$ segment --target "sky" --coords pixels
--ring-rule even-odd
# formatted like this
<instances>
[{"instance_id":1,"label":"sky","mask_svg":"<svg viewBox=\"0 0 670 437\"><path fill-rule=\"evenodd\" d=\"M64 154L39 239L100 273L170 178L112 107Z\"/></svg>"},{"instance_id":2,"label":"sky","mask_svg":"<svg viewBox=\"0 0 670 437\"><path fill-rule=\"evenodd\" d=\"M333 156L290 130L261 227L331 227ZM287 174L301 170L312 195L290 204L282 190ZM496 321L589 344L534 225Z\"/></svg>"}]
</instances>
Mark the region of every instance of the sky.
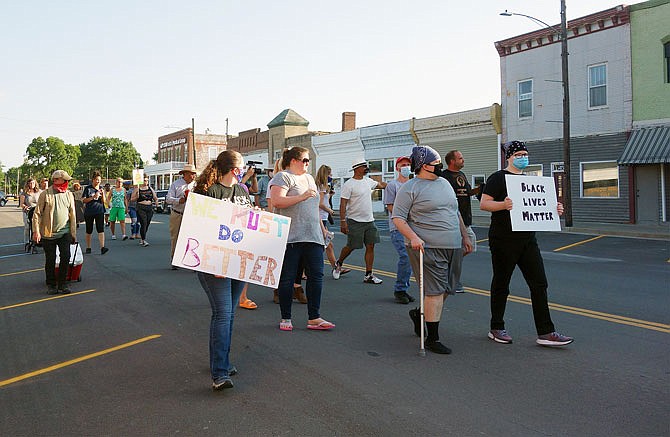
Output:
<instances>
[{"instance_id":1,"label":"sky","mask_svg":"<svg viewBox=\"0 0 670 437\"><path fill-rule=\"evenodd\" d=\"M157 137L191 126L194 117L196 133L226 134L226 118L230 135L253 128L267 129L266 124L284 109L291 108L308 120L310 130L338 132L341 128L341 112L355 111L357 127L470 110L500 102L500 61L493 42L539 29L537 24L522 16L500 17L502 10L530 15L555 26L560 24L560 0L480 0L475 3L450 0L285 0L281 1L255 0L131 0L100 1L80 0L29 0L4 3L2 7L0 85L0 161L5 168L21 165L25 151L33 138L55 136L72 145L84 143L96 136L115 137L131 142L147 162L157 149ZM567 18L571 20L621 4L603 0L567 0Z\"/></svg>"}]
</instances>

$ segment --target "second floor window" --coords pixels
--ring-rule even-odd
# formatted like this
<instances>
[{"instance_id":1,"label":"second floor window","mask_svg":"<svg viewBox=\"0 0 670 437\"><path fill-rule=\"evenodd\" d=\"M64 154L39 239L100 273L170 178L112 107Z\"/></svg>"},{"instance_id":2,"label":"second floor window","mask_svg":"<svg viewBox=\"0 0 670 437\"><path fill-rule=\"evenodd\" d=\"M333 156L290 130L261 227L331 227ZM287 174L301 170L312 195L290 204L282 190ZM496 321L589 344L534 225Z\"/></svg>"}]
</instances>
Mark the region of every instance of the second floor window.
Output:
<instances>
[{"instance_id":1,"label":"second floor window","mask_svg":"<svg viewBox=\"0 0 670 437\"><path fill-rule=\"evenodd\" d=\"M665 68L665 81L666 83L670 83L670 42L666 42L664 45Z\"/></svg>"},{"instance_id":2,"label":"second floor window","mask_svg":"<svg viewBox=\"0 0 670 437\"><path fill-rule=\"evenodd\" d=\"M533 84L532 80L526 80L524 81L518 82L518 114L519 118L525 118L532 117L533 101Z\"/></svg>"},{"instance_id":3,"label":"second floor window","mask_svg":"<svg viewBox=\"0 0 670 437\"><path fill-rule=\"evenodd\" d=\"M594 108L608 105L607 104L607 68L606 64L602 64L598 65L590 66L588 72L589 78L589 108Z\"/></svg>"}]
</instances>

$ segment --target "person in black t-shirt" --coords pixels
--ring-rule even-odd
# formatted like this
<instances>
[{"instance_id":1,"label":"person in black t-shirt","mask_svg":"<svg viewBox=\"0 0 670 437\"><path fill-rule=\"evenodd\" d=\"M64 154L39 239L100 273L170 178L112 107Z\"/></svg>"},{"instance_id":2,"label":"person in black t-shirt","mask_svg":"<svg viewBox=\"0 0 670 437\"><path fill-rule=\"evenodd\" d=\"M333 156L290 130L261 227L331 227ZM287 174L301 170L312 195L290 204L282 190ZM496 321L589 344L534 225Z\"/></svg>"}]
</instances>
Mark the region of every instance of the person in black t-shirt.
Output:
<instances>
[{"instance_id":1,"label":"person in black t-shirt","mask_svg":"<svg viewBox=\"0 0 670 437\"><path fill-rule=\"evenodd\" d=\"M448 167L442 173L442 177L446 179L451 185L457 197L459 211L467 230L468 236L473 247L473 252L476 252L476 236L472 228L471 196L478 194L478 188L473 190L466 176L461 170L464 166L464 159L462 153L457 150L452 150L445 155L445 161ZM452 261L450 272L451 279L450 283L455 284L455 293L463 293L464 289L460 279L462 270L463 252L459 252Z\"/></svg>"},{"instance_id":2,"label":"person in black t-shirt","mask_svg":"<svg viewBox=\"0 0 670 437\"><path fill-rule=\"evenodd\" d=\"M507 167L492 174L486 182L480 205L481 209L492 213L489 231L489 246L492 258L493 276L491 286L491 316L489 338L499 343L512 343L512 338L505 329L504 316L507 298L509 294L509 284L515 267L519 266L530 289L534 320L538 337L535 343L545 346L562 346L573 342L573 338L557 333L549 312L547 293L548 284L540 251L534 231L513 231L509 212L514 206L512 201L508 196L505 175L522 175L522 171L528 164L528 151L524 142L512 141L502 145L508 163ZM557 208L558 215L563 214L563 206L559 201Z\"/></svg>"},{"instance_id":3,"label":"person in black t-shirt","mask_svg":"<svg viewBox=\"0 0 670 437\"><path fill-rule=\"evenodd\" d=\"M105 245L104 216L105 212L104 197L105 195L103 190L100 186L101 180L101 172L95 171L92 176L92 180L91 185L85 187L82 194L82 201L84 205L84 218L86 225L86 233L85 237L86 245L86 254L91 254L91 242L94 222L96 228L100 249L103 255L109 250Z\"/></svg>"}]
</instances>

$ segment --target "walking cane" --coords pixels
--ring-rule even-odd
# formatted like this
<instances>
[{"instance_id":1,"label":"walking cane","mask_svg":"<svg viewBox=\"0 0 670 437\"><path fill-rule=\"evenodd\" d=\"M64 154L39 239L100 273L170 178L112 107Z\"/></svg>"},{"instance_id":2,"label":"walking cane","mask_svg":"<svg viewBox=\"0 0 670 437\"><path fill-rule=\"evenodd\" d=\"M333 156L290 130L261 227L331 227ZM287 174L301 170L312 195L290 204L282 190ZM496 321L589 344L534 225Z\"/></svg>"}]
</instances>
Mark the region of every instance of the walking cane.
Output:
<instances>
[{"instance_id":1,"label":"walking cane","mask_svg":"<svg viewBox=\"0 0 670 437\"><path fill-rule=\"evenodd\" d=\"M424 357L426 356L424 345L424 276L423 255L423 251L421 247L419 250L420 254L419 255L420 264L419 269L419 277L420 299L420 321L421 325L420 330L420 345L419 356Z\"/></svg>"}]
</instances>

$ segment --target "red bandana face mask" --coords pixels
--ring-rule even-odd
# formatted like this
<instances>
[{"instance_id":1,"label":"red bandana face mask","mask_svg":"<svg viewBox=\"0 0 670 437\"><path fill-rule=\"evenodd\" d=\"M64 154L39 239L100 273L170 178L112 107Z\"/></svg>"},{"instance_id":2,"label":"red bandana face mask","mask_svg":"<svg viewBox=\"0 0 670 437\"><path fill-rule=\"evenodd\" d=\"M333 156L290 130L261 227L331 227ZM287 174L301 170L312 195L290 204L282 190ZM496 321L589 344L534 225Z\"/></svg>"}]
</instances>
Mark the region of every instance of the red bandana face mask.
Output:
<instances>
[{"instance_id":1,"label":"red bandana face mask","mask_svg":"<svg viewBox=\"0 0 670 437\"><path fill-rule=\"evenodd\" d=\"M59 184L54 184L52 185L55 191L59 193L64 193L68 188L68 181L63 182L65 183Z\"/></svg>"}]
</instances>

